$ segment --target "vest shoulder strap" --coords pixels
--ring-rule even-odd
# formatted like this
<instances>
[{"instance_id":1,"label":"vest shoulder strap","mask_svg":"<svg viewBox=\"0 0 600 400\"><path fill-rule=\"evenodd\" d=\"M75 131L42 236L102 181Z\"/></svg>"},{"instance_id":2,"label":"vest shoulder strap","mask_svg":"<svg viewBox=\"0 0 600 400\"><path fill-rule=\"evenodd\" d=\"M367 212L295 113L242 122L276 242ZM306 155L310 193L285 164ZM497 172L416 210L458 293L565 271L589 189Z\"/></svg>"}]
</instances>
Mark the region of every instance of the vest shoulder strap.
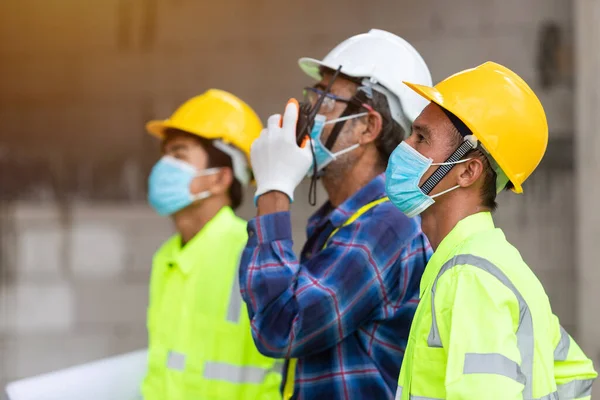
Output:
<instances>
[{"instance_id":1,"label":"vest shoulder strap","mask_svg":"<svg viewBox=\"0 0 600 400\"><path fill-rule=\"evenodd\" d=\"M343 227L347 226L351 224L368 211L377 205L389 201L388 196L381 198L368 203L360 208L352 215L348 219L341 227L335 228L329 236L324 246L323 245L323 250L326 248L328 243L333 236Z\"/></svg>"}]
</instances>

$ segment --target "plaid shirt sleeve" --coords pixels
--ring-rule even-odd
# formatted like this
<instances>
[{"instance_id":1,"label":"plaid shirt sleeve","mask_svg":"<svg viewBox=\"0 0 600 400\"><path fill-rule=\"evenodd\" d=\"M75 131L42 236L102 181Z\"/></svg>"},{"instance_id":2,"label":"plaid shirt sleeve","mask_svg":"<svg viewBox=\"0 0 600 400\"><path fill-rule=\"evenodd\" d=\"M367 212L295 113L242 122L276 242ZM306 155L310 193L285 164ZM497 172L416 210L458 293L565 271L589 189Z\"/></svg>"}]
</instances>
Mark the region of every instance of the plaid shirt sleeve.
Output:
<instances>
[{"instance_id":1,"label":"plaid shirt sleeve","mask_svg":"<svg viewBox=\"0 0 600 400\"><path fill-rule=\"evenodd\" d=\"M327 248L317 253L304 264L300 264L293 251L290 214L285 212L259 216L248 223L249 240L243 253L240 268L240 285L242 296L247 304L255 343L263 354L278 358L302 357L333 347L355 331L368 320L383 318L409 300L404 293L396 294L394 302L389 300L391 291L406 290L406 285L402 286L402 277L416 265L422 267L427 258L428 244L418 225L408 218L406 227L391 226L385 219L365 215L350 225L343 227L329 240ZM401 263L401 268L390 268L396 263Z\"/></svg>"}]
</instances>

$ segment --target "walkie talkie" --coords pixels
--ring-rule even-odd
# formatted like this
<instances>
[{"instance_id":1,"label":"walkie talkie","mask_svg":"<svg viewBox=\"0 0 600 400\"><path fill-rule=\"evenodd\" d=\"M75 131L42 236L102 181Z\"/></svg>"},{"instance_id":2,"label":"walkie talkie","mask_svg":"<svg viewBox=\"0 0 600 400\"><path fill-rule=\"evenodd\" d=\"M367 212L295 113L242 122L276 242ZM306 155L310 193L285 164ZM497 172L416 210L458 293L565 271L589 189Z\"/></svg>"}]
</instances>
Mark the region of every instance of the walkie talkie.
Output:
<instances>
[{"instance_id":1,"label":"walkie talkie","mask_svg":"<svg viewBox=\"0 0 600 400\"><path fill-rule=\"evenodd\" d=\"M340 65L331 78L327 87L322 95L318 99L313 108L310 103L305 102L299 103L299 113L296 128L296 135L297 143L300 147L310 135L314 122L316 116L326 96L330 91L332 86L341 70L342 66Z\"/></svg>"},{"instance_id":2,"label":"walkie talkie","mask_svg":"<svg viewBox=\"0 0 600 400\"><path fill-rule=\"evenodd\" d=\"M314 117L311 123L309 123L309 120L311 112L311 107L310 103L303 102L299 104L299 112L298 119L296 127L296 135L297 143L300 147L306 139L312 129L312 126L314 122Z\"/></svg>"}]
</instances>

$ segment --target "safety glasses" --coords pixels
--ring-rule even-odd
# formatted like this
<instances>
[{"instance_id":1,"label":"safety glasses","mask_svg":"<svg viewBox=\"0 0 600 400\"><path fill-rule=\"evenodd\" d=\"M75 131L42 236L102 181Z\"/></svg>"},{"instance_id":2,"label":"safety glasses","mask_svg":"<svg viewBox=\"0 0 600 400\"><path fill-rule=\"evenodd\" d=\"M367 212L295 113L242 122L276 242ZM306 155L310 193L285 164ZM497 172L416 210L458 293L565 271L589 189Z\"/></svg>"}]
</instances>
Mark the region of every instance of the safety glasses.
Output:
<instances>
[{"instance_id":1,"label":"safety glasses","mask_svg":"<svg viewBox=\"0 0 600 400\"><path fill-rule=\"evenodd\" d=\"M304 90L304 101L314 106L321 95L324 97L323 101L319 110L319 113L329 113L333 111L335 106L335 103L339 101L347 104L350 103L351 99L339 97L331 93L326 93L325 91L318 89L314 87L306 87Z\"/></svg>"}]
</instances>

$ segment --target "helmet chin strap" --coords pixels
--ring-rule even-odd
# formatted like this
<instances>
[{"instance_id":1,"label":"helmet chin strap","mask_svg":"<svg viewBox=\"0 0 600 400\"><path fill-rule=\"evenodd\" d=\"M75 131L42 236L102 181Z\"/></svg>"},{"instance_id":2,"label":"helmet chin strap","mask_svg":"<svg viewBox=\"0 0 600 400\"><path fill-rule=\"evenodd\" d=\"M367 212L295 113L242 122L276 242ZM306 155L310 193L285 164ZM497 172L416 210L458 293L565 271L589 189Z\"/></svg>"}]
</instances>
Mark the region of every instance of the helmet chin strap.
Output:
<instances>
[{"instance_id":1,"label":"helmet chin strap","mask_svg":"<svg viewBox=\"0 0 600 400\"><path fill-rule=\"evenodd\" d=\"M447 159L423 184L420 188L425 194L429 195L436 186L450 171L457 164L456 162L460 160L473 149L475 148L469 140L465 139L463 142Z\"/></svg>"},{"instance_id":2,"label":"helmet chin strap","mask_svg":"<svg viewBox=\"0 0 600 400\"><path fill-rule=\"evenodd\" d=\"M463 138L463 142L447 159L423 184L420 188L424 194L429 195L436 186L454 167L457 161L461 160L464 156L477 147L477 140L473 135L471 130L458 118L453 114L440 106L451 122Z\"/></svg>"},{"instance_id":3,"label":"helmet chin strap","mask_svg":"<svg viewBox=\"0 0 600 400\"><path fill-rule=\"evenodd\" d=\"M368 100L367 94L360 89L350 101L343 113L337 118L338 122L334 126L331 133L326 141L325 146L329 151L331 151L345 123L349 118L347 118L357 113L360 109Z\"/></svg>"}]
</instances>

